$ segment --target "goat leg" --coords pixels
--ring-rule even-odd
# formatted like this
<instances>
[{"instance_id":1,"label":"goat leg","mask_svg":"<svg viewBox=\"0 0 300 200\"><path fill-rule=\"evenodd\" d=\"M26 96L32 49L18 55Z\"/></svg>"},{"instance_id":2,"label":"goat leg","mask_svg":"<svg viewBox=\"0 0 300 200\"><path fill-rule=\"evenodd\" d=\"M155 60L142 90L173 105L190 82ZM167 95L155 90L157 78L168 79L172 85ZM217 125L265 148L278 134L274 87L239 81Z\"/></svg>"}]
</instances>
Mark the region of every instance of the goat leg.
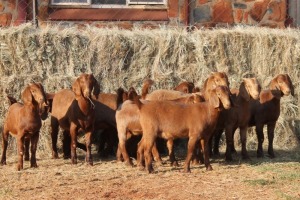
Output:
<instances>
[{"instance_id":1,"label":"goat leg","mask_svg":"<svg viewBox=\"0 0 300 200\"><path fill-rule=\"evenodd\" d=\"M25 161L29 161L29 156L30 158L29 152L30 140L26 138L25 137L24 143L25 147L24 152L25 157L24 158Z\"/></svg>"},{"instance_id":2,"label":"goat leg","mask_svg":"<svg viewBox=\"0 0 300 200\"><path fill-rule=\"evenodd\" d=\"M162 160L158 151L157 147L156 142L155 142L152 149L152 154L154 158L155 161L158 162L159 165L162 165Z\"/></svg>"},{"instance_id":3,"label":"goat leg","mask_svg":"<svg viewBox=\"0 0 300 200\"><path fill-rule=\"evenodd\" d=\"M174 143L173 139L169 139L168 141L167 139L167 145L169 157L171 163L171 167L172 166L178 167L179 166L174 154Z\"/></svg>"},{"instance_id":4,"label":"goat leg","mask_svg":"<svg viewBox=\"0 0 300 200\"><path fill-rule=\"evenodd\" d=\"M71 147L70 149L71 139L70 132L66 130L64 130L63 133L62 145L63 151L63 158L65 159L69 159L71 156Z\"/></svg>"},{"instance_id":5,"label":"goat leg","mask_svg":"<svg viewBox=\"0 0 300 200\"><path fill-rule=\"evenodd\" d=\"M213 170L210 164L209 159L209 150L208 141L207 141L203 139L200 140L200 141L202 149L202 150L204 157L204 163L207 171L209 171Z\"/></svg>"},{"instance_id":6,"label":"goat leg","mask_svg":"<svg viewBox=\"0 0 300 200\"><path fill-rule=\"evenodd\" d=\"M21 135L23 136L17 138L18 154L18 159L17 170L19 171L23 169L23 163L24 147L24 137L23 135L25 135L21 133L16 135L19 135L17 136Z\"/></svg>"},{"instance_id":7,"label":"goat leg","mask_svg":"<svg viewBox=\"0 0 300 200\"><path fill-rule=\"evenodd\" d=\"M8 131L4 129L2 136L2 152L1 165L6 165L6 153L8 145L8 139L9 131Z\"/></svg>"},{"instance_id":8,"label":"goat leg","mask_svg":"<svg viewBox=\"0 0 300 200\"><path fill-rule=\"evenodd\" d=\"M77 129L76 125L72 124L71 123L70 129L71 141L70 145L71 153L71 160L72 164L77 164L77 156L76 152L77 142Z\"/></svg>"},{"instance_id":9,"label":"goat leg","mask_svg":"<svg viewBox=\"0 0 300 200\"><path fill-rule=\"evenodd\" d=\"M52 157L53 159L57 159L58 158L57 143L58 135L58 131L59 127L58 120L52 116L51 117L51 132L52 148Z\"/></svg>"},{"instance_id":10,"label":"goat leg","mask_svg":"<svg viewBox=\"0 0 300 200\"><path fill-rule=\"evenodd\" d=\"M275 157L273 147L274 132L275 128L276 122L272 123L267 124L268 139L269 143L268 149L268 153L270 157L270 158L274 158Z\"/></svg>"},{"instance_id":11,"label":"goat leg","mask_svg":"<svg viewBox=\"0 0 300 200\"><path fill-rule=\"evenodd\" d=\"M149 173L152 173L154 170L152 164L152 156L151 151L155 143L155 138L150 137L146 139L144 139L145 150L144 148L145 165L146 169Z\"/></svg>"},{"instance_id":12,"label":"goat leg","mask_svg":"<svg viewBox=\"0 0 300 200\"><path fill-rule=\"evenodd\" d=\"M264 141L263 126L263 124L257 124L256 127L256 131L258 142L257 156L258 158L260 157L264 157L263 149L262 145Z\"/></svg>"},{"instance_id":13,"label":"goat leg","mask_svg":"<svg viewBox=\"0 0 300 200\"><path fill-rule=\"evenodd\" d=\"M133 166L132 162L130 158L126 149L126 141L125 141L121 139L119 140L118 151L122 152L120 154L122 155L126 165Z\"/></svg>"},{"instance_id":14,"label":"goat leg","mask_svg":"<svg viewBox=\"0 0 300 200\"><path fill-rule=\"evenodd\" d=\"M123 159L120 147L120 146L119 144L117 150L116 155L117 161L122 162L125 160Z\"/></svg>"},{"instance_id":15,"label":"goat leg","mask_svg":"<svg viewBox=\"0 0 300 200\"><path fill-rule=\"evenodd\" d=\"M197 140L197 138L195 137L190 137L188 143L187 155L184 167L184 172L187 173L191 172L190 169L190 164L193 154L194 150Z\"/></svg>"},{"instance_id":16,"label":"goat leg","mask_svg":"<svg viewBox=\"0 0 300 200\"><path fill-rule=\"evenodd\" d=\"M35 133L31 138L31 161L30 159L31 163L31 167L33 168L37 168L36 155L37 146L39 137L39 132Z\"/></svg>"},{"instance_id":17,"label":"goat leg","mask_svg":"<svg viewBox=\"0 0 300 200\"><path fill-rule=\"evenodd\" d=\"M211 146L212 140L212 138L214 138L213 151L213 155L218 156L220 156L219 147L219 145L223 131L223 129L216 129L214 134L213 135L210 139L210 141L209 145Z\"/></svg>"},{"instance_id":18,"label":"goat leg","mask_svg":"<svg viewBox=\"0 0 300 200\"><path fill-rule=\"evenodd\" d=\"M247 137L246 133L247 135L247 126L245 127L240 127L240 136L242 147L242 158L245 159L249 159L248 153L246 147Z\"/></svg>"},{"instance_id":19,"label":"goat leg","mask_svg":"<svg viewBox=\"0 0 300 200\"><path fill-rule=\"evenodd\" d=\"M92 131L87 132L85 133L86 149L87 149L86 154L86 162L90 165L92 166L93 165L93 161L91 151L91 139Z\"/></svg>"},{"instance_id":20,"label":"goat leg","mask_svg":"<svg viewBox=\"0 0 300 200\"><path fill-rule=\"evenodd\" d=\"M225 130L226 140L226 150L225 157L226 161L230 161L234 160L232 158L231 152L232 153L233 140L232 133L233 128L229 125L227 125Z\"/></svg>"},{"instance_id":21,"label":"goat leg","mask_svg":"<svg viewBox=\"0 0 300 200\"><path fill-rule=\"evenodd\" d=\"M144 150L143 141L143 137L138 144L137 155L137 165L142 171L145 167L144 156Z\"/></svg>"}]
</instances>

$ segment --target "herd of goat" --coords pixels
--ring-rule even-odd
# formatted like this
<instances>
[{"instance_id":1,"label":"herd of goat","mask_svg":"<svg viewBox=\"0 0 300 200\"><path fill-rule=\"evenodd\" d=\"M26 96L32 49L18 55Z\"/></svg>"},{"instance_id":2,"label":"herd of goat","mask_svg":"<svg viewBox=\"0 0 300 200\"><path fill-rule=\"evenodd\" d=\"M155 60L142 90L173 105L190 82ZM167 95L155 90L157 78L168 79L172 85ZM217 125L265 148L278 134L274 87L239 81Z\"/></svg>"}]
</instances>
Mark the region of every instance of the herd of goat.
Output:
<instances>
[{"instance_id":1,"label":"herd of goat","mask_svg":"<svg viewBox=\"0 0 300 200\"><path fill-rule=\"evenodd\" d=\"M141 95L138 95L133 87L126 91L119 87L117 94L100 93L99 84L92 74L81 74L74 82L71 89L64 89L56 93L46 93L40 83L31 83L22 91L21 98L24 103L19 103L12 97L8 97L11 104L4 121L2 134L3 142L1 164L5 166L9 132L17 141L18 161L17 170L23 169L23 160L30 160L31 167L37 167L36 158L37 145L39 138L39 132L43 121L51 113L52 158L58 158L57 144L59 128L63 129L63 152L65 158L71 158L72 164L77 164L76 147L86 150L86 161L89 165L93 165L91 150L92 140L92 133L98 130L102 130L102 134L106 136L101 143L107 142L108 148L112 148L114 141L114 135L118 137L118 142L116 156L118 160L132 166L133 164L129 154L130 145L126 144L129 138L136 135L142 135L140 142L134 144L136 148L137 165L145 168L149 173L153 171L152 161L162 162L160 156L157 145L157 138L162 138L166 140L169 158L171 165L178 166L174 153L174 140L178 138L188 138L187 153L184 169L185 172L190 172L190 162L203 162L207 170L212 170L209 159L212 154L219 154L219 143L221 136L224 131L226 136L226 146L225 159L230 161L235 150L233 138L235 131L239 127L242 147L241 154L244 159L249 158L246 147L247 127L255 126L258 140L257 157L263 157L263 144L264 140L263 127L267 124L268 141L269 139L268 151L269 157L274 158L273 143L275 125L280 113L280 98L285 95L294 95L294 86L288 74L280 74L274 77L266 90L262 90L260 85L256 78L243 78L238 89L229 89L229 83L227 75L221 72L214 72L206 79L202 88L194 87L194 83L182 82L172 90L159 89L149 93L150 89L154 82L147 78L143 83ZM78 142L77 137L80 131L85 133L85 145ZM29 153L30 148L31 158Z\"/></svg>"}]
</instances>

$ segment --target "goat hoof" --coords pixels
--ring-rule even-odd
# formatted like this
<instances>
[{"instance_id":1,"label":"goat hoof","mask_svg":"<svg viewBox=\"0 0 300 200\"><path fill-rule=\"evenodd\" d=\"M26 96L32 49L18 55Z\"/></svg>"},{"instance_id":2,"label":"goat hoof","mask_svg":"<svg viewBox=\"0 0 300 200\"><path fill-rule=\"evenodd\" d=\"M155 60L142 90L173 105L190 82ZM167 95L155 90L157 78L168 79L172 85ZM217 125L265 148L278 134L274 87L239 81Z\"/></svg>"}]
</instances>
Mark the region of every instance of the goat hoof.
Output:
<instances>
[{"instance_id":1,"label":"goat hoof","mask_svg":"<svg viewBox=\"0 0 300 200\"><path fill-rule=\"evenodd\" d=\"M230 157L226 157L225 160L225 161L230 162L234 161L233 160L231 156Z\"/></svg>"},{"instance_id":2,"label":"goat hoof","mask_svg":"<svg viewBox=\"0 0 300 200\"><path fill-rule=\"evenodd\" d=\"M142 165L139 165L138 167L140 171L144 171L145 169L146 168Z\"/></svg>"},{"instance_id":3,"label":"goat hoof","mask_svg":"<svg viewBox=\"0 0 300 200\"><path fill-rule=\"evenodd\" d=\"M77 164L77 160L72 160L72 164L75 165Z\"/></svg>"},{"instance_id":4,"label":"goat hoof","mask_svg":"<svg viewBox=\"0 0 300 200\"><path fill-rule=\"evenodd\" d=\"M257 153L257 158L263 158L264 156L264 154L262 153Z\"/></svg>"},{"instance_id":5,"label":"goat hoof","mask_svg":"<svg viewBox=\"0 0 300 200\"><path fill-rule=\"evenodd\" d=\"M163 162L160 160L161 161L157 161L156 164L158 166L163 166Z\"/></svg>"},{"instance_id":6,"label":"goat hoof","mask_svg":"<svg viewBox=\"0 0 300 200\"><path fill-rule=\"evenodd\" d=\"M148 169L147 170L149 174L154 172L154 171L153 167L148 167Z\"/></svg>"},{"instance_id":7,"label":"goat hoof","mask_svg":"<svg viewBox=\"0 0 300 200\"><path fill-rule=\"evenodd\" d=\"M206 171L212 171L213 170L211 166L209 165L206 169Z\"/></svg>"},{"instance_id":8,"label":"goat hoof","mask_svg":"<svg viewBox=\"0 0 300 200\"><path fill-rule=\"evenodd\" d=\"M275 155L273 151L269 151L268 153L270 158L272 159L275 158Z\"/></svg>"},{"instance_id":9,"label":"goat hoof","mask_svg":"<svg viewBox=\"0 0 300 200\"><path fill-rule=\"evenodd\" d=\"M184 168L183 173L191 173L191 170L189 169L185 169Z\"/></svg>"},{"instance_id":10,"label":"goat hoof","mask_svg":"<svg viewBox=\"0 0 300 200\"><path fill-rule=\"evenodd\" d=\"M244 155L242 155L242 159L245 160L249 160L251 158L246 154Z\"/></svg>"},{"instance_id":11,"label":"goat hoof","mask_svg":"<svg viewBox=\"0 0 300 200\"><path fill-rule=\"evenodd\" d=\"M126 166L133 167L133 163L130 161L126 161L125 164Z\"/></svg>"},{"instance_id":12,"label":"goat hoof","mask_svg":"<svg viewBox=\"0 0 300 200\"><path fill-rule=\"evenodd\" d=\"M179 165L177 161L175 161L171 163L171 166L175 167L179 167Z\"/></svg>"},{"instance_id":13,"label":"goat hoof","mask_svg":"<svg viewBox=\"0 0 300 200\"><path fill-rule=\"evenodd\" d=\"M37 168L38 167L37 163L33 163L35 164L31 164L31 168Z\"/></svg>"},{"instance_id":14,"label":"goat hoof","mask_svg":"<svg viewBox=\"0 0 300 200\"><path fill-rule=\"evenodd\" d=\"M18 164L17 169L19 171L23 169L23 166L19 165Z\"/></svg>"}]
</instances>

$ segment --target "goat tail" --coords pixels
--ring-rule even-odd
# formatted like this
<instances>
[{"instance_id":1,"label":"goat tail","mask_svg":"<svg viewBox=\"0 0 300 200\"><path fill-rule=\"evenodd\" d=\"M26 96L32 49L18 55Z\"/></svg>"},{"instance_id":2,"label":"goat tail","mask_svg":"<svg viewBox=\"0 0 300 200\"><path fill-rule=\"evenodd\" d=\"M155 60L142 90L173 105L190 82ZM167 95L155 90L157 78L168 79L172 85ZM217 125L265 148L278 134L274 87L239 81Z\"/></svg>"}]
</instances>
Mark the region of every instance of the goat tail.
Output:
<instances>
[{"instance_id":1,"label":"goat tail","mask_svg":"<svg viewBox=\"0 0 300 200\"><path fill-rule=\"evenodd\" d=\"M149 93L149 90L154 83L154 81L150 79L147 79L143 81L142 92L142 99L145 99L147 94Z\"/></svg>"},{"instance_id":2,"label":"goat tail","mask_svg":"<svg viewBox=\"0 0 300 200\"><path fill-rule=\"evenodd\" d=\"M140 110L142 108L143 104L140 100L139 96L134 97L134 100L133 101L138 107Z\"/></svg>"},{"instance_id":3,"label":"goat tail","mask_svg":"<svg viewBox=\"0 0 300 200\"><path fill-rule=\"evenodd\" d=\"M8 96L6 97L8 98L10 105L11 105L15 103L17 103L17 101L14 97Z\"/></svg>"},{"instance_id":4,"label":"goat tail","mask_svg":"<svg viewBox=\"0 0 300 200\"><path fill-rule=\"evenodd\" d=\"M117 105L119 105L123 103L124 99L125 92L123 88L121 88L121 87L117 89Z\"/></svg>"}]
</instances>

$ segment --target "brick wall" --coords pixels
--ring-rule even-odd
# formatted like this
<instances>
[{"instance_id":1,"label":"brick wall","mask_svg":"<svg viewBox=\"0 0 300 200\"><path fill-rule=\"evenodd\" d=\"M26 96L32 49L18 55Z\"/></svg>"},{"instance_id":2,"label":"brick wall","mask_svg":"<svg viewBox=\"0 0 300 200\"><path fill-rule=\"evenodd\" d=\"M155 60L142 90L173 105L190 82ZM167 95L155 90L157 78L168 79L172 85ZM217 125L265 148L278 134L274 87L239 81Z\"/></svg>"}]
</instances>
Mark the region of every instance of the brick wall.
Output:
<instances>
[{"instance_id":1,"label":"brick wall","mask_svg":"<svg viewBox=\"0 0 300 200\"><path fill-rule=\"evenodd\" d=\"M217 26L224 26L240 24L263 26L282 28L284 27L286 16L286 0L196 0L193 4L191 14L190 12L191 24L198 26L212 27Z\"/></svg>"},{"instance_id":2,"label":"brick wall","mask_svg":"<svg viewBox=\"0 0 300 200\"><path fill-rule=\"evenodd\" d=\"M161 9L134 9L136 8L128 9L108 9L66 8L49 7L49 0L37 0L38 4L38 17L39 25L43 26L49 23L61 23L81 26L88 23L88 24L99 27L116 25L125 28L131 28L137 24L143 27L156 27L159 25L180 26L193 25L199 27L207 27L230 26L238 24L242 24L282 28L286 19L286 0L168 0L168 5ZM0 2L0 26L18 25L26 21L32 19L32 0L6 0Z\"/></svg>"}]
</instances>

